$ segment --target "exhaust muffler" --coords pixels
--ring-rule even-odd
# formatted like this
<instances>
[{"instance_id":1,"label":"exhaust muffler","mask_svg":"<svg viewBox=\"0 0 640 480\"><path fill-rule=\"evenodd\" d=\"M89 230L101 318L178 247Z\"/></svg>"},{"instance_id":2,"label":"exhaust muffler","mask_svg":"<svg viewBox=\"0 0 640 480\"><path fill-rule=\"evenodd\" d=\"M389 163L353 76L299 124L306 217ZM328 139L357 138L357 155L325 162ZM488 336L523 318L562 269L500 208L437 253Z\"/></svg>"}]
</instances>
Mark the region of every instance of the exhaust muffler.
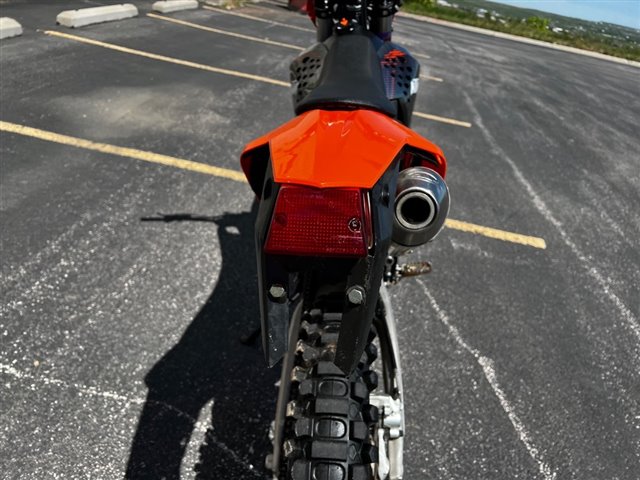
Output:
<instances>
[{"instance_id":1,"label":"exhaust muffler","mask_svg":"<svg viewBox=\"0 0 640 480\"><path fill-rule=\"evenodd\" d=\"M397 185L394 214L394 223L392 239L394 244L394 253L398 254L433 240L442 228L449 211L449 191L444 179L435 171L425 167L418 166L408 168L400 172Z\"/></svg>"}]
</instances>

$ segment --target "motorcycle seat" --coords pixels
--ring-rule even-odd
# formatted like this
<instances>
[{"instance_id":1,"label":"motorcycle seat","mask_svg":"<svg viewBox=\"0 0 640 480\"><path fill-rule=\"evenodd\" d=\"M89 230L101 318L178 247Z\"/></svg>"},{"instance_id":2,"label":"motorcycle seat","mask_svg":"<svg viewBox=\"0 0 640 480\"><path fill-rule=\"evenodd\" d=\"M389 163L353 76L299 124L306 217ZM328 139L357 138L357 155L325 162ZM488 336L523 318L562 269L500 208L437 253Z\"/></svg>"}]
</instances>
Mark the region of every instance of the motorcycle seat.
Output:
<instances>
[{"instance_id":1,"label":"motorcycle seat","mask_svg":"<svg viewBox=\"0 0 640 480\"><path fill-rule=\"evenodd\" d=\"M327 43L328 51L323 64L318 84L296 107L295 112L297 114L316 109L329 110L346 110L360 108L371 109L385 114L391 117L396 117L397 113L396 105L389 100L386 95L380 61L371 38L365 34L347 34L332 37Z\"/></svg>"}]
</instances>

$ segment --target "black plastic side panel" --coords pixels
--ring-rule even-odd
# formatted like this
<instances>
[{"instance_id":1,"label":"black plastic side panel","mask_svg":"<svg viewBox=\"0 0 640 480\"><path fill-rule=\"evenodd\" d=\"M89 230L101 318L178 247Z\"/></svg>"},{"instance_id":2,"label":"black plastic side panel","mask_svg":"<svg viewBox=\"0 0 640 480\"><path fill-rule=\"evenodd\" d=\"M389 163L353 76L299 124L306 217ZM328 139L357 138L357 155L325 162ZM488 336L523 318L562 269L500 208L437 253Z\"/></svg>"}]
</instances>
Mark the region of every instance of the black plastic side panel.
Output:
<instances>
[{"instance_id":1,"label":"black plastic side panel","mask_svg":"<svg viewBox=\"0 0 640 480\"><path fill-rule=\"evenodd\" d=\"M270 154L268 142L243 154L242 161L248 160L249 168L247 175L250 186L258 198L260 198L262 194L262 190L264 185L265 175Z\"/></svg>"},{"instance_id":2,"label":"black plastic side panel","mask_svg":"<svg viewBox=\"0 0 640 480\"><path fill-rule=\"evenodd\" d=\"M390 100L399 99L407 100L411 95L411 82L419 78L420 70L420 63L412 56L408 50L401 46L392 42L387 42L382 44L377 53L380 59L382 70L386 94Z\"/></svg>"},{"instance_id":3,"label":"black plastic side panel","mask_svg":"<svg viewBox=\"0 0 640 480\"><path fill-rule=\"evenodd\" d=\"M365 292L365 301L362 305L354 306L345 298L345 303L340 330L335 360L336 365L345 373L351 372L357 365L364 351L377 304L379 291L390 244L393 227L393 202L399 167L399 156L370 192L375 242L373 254L360 260L349 274L346 291L355 286L363 287Z\"/></svg>"},{"instance_id":4,"label":"black plastic side panel","mask_svg":"<svg viewBox=\"0 0 640 480\"><path fill-rule=\"evenodd\" d=\"M420 63L410 54L408 50L392 42L385 42L378 50L383 76L386 94L388 98L397 104L397 119L406 126L410 126L412 114L415 102L419 82L420 70Z\"/></svg>"},{"instance_id":5,"label":"black plastic side panel","mask_svg":"<svg viewBox=\"0 0 640 480\"><path fill-rule=\"evenodd\" d=\"M282 267L280 262L263 252L263 247L271 220L277 194L278 187L273 180L273 172L270 158L269 157L255 228L256 253L258 265L258 283L260 304L263 351L267 362L270 367L274 366L283 356L287 349L288 331L290 316L290 303L285 299L277 301L269 297L268 292L271 285L276 284L288 286L289 275Z\"/></svg>"},{"instance_id":6,"label":"black plastic side panel","mask_svg":"<svg viewBox=\"0 0 640 480\"><path fill-rule=\"evenodd\" d=\"M329 41L327 44L321 43L317 43L303 52L290 63L290 79L292 86L292 91L294 111L297 109L298 105L319 83L320 75L328 50Z\"/></svg>"}]
</instances>

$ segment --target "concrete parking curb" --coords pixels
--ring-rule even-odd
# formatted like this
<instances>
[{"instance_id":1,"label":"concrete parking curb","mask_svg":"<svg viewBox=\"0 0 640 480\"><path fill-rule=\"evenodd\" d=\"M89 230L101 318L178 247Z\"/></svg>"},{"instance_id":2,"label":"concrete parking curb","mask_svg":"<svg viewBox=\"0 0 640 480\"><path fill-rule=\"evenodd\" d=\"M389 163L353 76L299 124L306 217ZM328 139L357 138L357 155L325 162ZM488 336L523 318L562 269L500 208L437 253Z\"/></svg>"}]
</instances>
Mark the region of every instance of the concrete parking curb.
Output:
<instances>
[{"instance_id":1,"label":"concrete parking curb","mask_svg":"<svg viewBox=\"0 0 640 480\"><path fill-rule=\"evenodd\" d=\"M190 9L196 9L200 6L197 0L163 0L155 2L152 6L152 10L162 13L170 13L172 12Z\"/></svg>"},{"instance_id":2,"label":"concrete parking curb","mask_svg":"<svg viewBox=\"0 0 640 480\"><path fill-rule=\"evenodd\" d=\"M64 11L57 15L56 20L58 24L71 28L75 28L94 24L108 22L135 17L139 14L136 6L132 4L115 5L96 7L74 10L70 10Z\"/></svg>"},{"instance_id":3,"label":"concrete parking curb","mask_svg":"<svg viewBox=\"0 0 640 480\"><path fill-rule=\"evenodd\" d=\"M433 24L481 34L485 35L543 47L581 55L627 65L639 68L640 62L629 60L622 58L563 45L528 38L467 25L456 23L434 18L403 12L399 12L398 16Z\"/></svg>"},{"instance_id":4,"label":"concrete parking curb","mask_svg":"<svg viewBox=\"0 0 640 480\"><path fill-rule=\"evenodd\" d=\"M22 26L15 20L11 18L7 17L0 17L0 39L10 38L21 35L23 32Z\"/></svg>"}]
</instances>

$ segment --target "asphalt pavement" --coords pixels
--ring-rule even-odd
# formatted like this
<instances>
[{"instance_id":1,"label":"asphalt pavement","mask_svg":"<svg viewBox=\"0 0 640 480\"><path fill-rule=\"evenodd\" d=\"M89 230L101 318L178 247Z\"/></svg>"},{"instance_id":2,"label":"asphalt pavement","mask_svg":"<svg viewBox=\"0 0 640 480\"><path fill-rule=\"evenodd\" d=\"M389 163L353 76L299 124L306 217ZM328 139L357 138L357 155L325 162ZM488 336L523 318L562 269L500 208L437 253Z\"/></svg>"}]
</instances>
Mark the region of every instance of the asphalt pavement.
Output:
<instances>
[{"instance_id":1,"label":"asphalt pavement","mask_svg":"<svg viewBox=\"0 0 640 480\"><path fill-rule=\"evenodd\" d=\"M152 2L134 2L141 12L138 18L72 30L54 25L59 11L116 2L55 2L10 1L1 3L1 14L21 21L25 34L0 43L0 295L0 477L8 479L78 479L149 478L268 479L263 466L279 371L266 369L259 346L243 346L238 340L258 322L250 188L238 177L242 145L293 117L287 71L292 56L315 40L308 19L269 1L227 12L202 8L158 17L148 16ZM394 37L417 54L425 72L417 103L413 128L440 145L448 157L453 220L436 241L413 255L433 262L434 272L417 280L406 280L391 289L400 330L407 401L406 479L513 479L638 480L640 469L640 72L639 68L398 17ZM522 244L517 234L544 241L545 248ZM163 222L161 214L177 215L172 222Z\"/></svg>"}]
</instances>

